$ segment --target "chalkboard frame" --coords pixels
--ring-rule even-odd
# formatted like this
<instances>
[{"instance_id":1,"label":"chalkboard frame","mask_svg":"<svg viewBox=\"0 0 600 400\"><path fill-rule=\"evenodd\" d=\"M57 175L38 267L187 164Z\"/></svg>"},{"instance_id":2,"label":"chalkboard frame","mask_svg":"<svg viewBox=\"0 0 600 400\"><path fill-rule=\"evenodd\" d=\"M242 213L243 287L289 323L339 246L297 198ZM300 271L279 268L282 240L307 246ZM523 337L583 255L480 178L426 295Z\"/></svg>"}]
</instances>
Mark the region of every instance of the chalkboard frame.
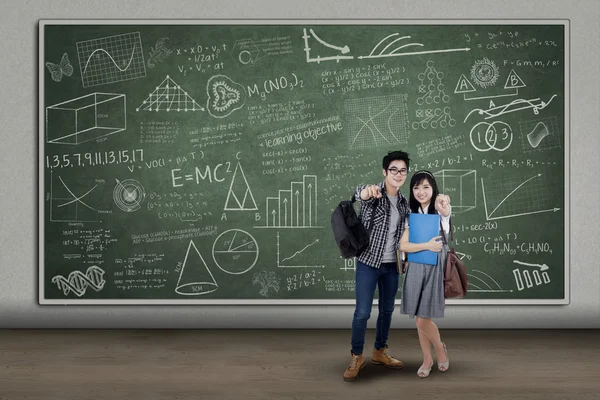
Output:
<instances>
[{"instance_id":1,"label":"chalkboard frame","mask_svg":"<svg viewBox=\"0 0 600 400\"><path fill-rule=\"evenodd\" d=\"M463 24L478 25L562 25L564 29L564 125L565 138L563 151L564 155L565 186L564 194L564 297L556 299L515 299L499 300L471 299L447 300L446 305L569 305L570 299L570 125L570 21L566 19L385 19L197 19L148 20L140 19L109 19L101 20L79 19L64 20L58 19L40 19L39 23L38 60L38 84L39 90L38 121L39 127L38 136L38 213L38 283L39 291L38 304L43 305L95 305L99 306L154 305L354 305L354 299L315 299L281 300L267 299L263 300L245 299L178 299L174 300L146 299L93 300L89 299L46 299L44 291L45 268L44 255L45 242L44 237L45 214L44 195L46 189L44 184L45 130L45 113L44 94L45 88L44 37L45 27L53 25L85 24L92 25L170 25L184 24L197 25L288 25L302 24L323 25L340 25L344 24L371 25L387 24L394 25L459 25ZM395 304L401 304L398 297ZM377 299L372 304L377 305Z\"/></svg>"}]
</instances>

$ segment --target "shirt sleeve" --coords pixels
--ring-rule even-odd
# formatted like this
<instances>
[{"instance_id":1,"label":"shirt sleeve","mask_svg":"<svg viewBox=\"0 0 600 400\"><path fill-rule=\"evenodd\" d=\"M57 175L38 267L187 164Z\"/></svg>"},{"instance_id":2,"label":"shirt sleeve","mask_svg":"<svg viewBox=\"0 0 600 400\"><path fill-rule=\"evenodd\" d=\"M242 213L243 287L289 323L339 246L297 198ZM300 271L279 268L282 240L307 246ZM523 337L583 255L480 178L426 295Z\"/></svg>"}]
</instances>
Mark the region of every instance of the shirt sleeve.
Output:
<instances>
[{"instance_id":1,"label":"shirt sleeve","mask_svg":"<svg viewBox=\"0 0 600 400\"><path fill-rule=\"evenodd\" d=\"M442 226L447 235L450 231L450 219L452 214L451 213L451 206L452 205L448 204L449 212L448 216L444 216L440 214L440 215Z\"/></svg>"}]
</instances>

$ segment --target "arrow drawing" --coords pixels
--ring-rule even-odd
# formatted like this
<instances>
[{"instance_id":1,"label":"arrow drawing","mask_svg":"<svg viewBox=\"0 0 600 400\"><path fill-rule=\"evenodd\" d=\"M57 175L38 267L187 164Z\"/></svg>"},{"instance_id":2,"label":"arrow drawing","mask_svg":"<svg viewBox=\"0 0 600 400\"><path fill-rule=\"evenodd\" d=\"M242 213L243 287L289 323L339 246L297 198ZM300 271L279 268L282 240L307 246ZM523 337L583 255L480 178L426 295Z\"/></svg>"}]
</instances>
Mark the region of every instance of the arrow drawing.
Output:
<instances>
[{"instance_id":1,"label":"arrow drawing","mask_svg":"<svg viewBox=\"0 0 600 400\"><path fill-rule=\"evenodd\" d=\"M541 271L549 270L549 265L548 267L545 263L543 264L528 263L516 260L513 260L514 263L523 265L528 266L532 266L540 268L540 272Z\"/></svg>"}]
</instances>

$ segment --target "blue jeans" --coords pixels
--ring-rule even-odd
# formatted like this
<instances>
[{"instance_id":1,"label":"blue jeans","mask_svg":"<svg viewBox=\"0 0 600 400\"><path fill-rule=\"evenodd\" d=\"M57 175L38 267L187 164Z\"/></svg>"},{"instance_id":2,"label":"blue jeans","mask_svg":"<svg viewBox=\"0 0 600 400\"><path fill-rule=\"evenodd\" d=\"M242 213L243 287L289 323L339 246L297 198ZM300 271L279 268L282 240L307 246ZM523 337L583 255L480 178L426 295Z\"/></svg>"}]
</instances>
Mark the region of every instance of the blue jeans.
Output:
<instances>
[{"instance_id":1,"label":"blue jeans","mask_svg":"<svg viewBox=\"0 0 600 400\"><path fill-rule=\"evenodd\" d=\"M367 323L370 317L376 286L378 290L378 307L379 309L376 327L376 338L374 344L374 348L379 349L386 347L388 337L399 283L399 275L396 262L382 263L380 268L373 268L357 260L356 265L355 291L356 301L356 305L352 325L352 334L351 339L352 353L358 355L362 354L364 346Z\"/></svg>"}]
</instances>

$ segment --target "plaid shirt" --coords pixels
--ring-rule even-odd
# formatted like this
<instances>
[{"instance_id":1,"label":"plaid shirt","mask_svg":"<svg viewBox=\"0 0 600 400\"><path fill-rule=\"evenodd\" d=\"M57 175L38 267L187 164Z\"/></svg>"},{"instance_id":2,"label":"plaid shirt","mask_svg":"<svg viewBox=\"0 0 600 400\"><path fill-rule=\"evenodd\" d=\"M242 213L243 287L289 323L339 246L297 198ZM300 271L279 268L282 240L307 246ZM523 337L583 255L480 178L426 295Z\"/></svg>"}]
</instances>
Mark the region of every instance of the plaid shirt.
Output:
<instances>
[{"instance_id":1,"label":"plaid shirt","mask_svg":"<svg viewBox=\"0 0 600 400\"><path fill-rule=\"evenodd\" d=\"M370 223L372 213L375 212L372 229L370 235L370 239L368 247L356 258L361 262L372 267L379 268L384 255L391 217L391 203L386 195L384 181L378 184L381 190L382 196L376 209L374 206L375 197L365 201L360 198L360 193L367 185L362 185L357 188L355 194L356 199L360 202L360 217L363 224L367 230L371 229ZM409 215L410 211L408 200L398 191L398 201L396 205L399 212L399 221L394 238L395 243L394 250L398 249L400 239L404 231L405 222Z\"/></svg>"}]
</instances>

